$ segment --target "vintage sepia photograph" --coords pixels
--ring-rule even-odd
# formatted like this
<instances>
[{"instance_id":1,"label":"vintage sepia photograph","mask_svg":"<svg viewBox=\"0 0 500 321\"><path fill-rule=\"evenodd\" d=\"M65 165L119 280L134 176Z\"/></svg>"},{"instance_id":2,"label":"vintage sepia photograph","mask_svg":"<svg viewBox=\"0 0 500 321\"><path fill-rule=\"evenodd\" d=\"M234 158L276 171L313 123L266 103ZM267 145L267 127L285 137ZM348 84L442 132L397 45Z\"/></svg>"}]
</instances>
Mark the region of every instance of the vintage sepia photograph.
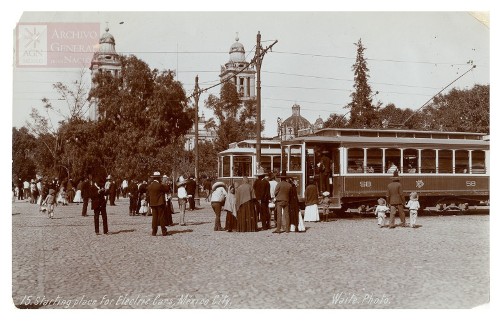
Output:
<instances>
[{"instance_id":1,"label":"vintage sepia photograph","mask_svg":"<svg viewBox=\"0 0 500 321\"><path fill-rule=\"evenodd\" d=\"M177 310L321 310L322 315L339 310L491 309L491 248L490 191L492 168L490 118L490 11L429 10L425 11L142 11L100 10L97 6L88 11L22 10L14 25L3 26L11 31L12 117L6 127L11 145L11 220L7 227L11 236L8 279L12 281L6 305L19 317L26 310Z\"/></svg>"}]
</instances>

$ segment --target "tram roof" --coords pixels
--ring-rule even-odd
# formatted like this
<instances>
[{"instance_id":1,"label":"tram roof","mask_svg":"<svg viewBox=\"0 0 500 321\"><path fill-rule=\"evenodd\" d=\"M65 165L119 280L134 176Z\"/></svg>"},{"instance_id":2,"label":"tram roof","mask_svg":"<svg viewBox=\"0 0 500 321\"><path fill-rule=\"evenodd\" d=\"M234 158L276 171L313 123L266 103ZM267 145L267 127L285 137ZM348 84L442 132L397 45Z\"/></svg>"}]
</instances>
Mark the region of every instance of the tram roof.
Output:
<instances>
[{"instance_id":1,"label":"tram roof","mask_svg":"<svg viewBox=\"0 0 500 321\"><path fill-rule=\"evenodd\" d=\"M408 146L437 147L454 145L464 147L489 147L489 141L485 140L463 139L448 139L426 138L404 137L370 137L348 136L302 136L283 142L283 144L288 145L296 143L335 143L354 144L352 145L363 143L363 147L370 146L378 146L382 145L389 146L399 146L403 145Z\"/></svg>"},{"instance_id":2,"label":"tram roof","mask_svg":"<svg viewBox=\"0 0 500 321\"><path fill-rule=\"evenodd\" d=\"M222 151L217 154L221 155L230 154L236 155L241 154L255 154L255 148L250 147L248 148L232 148ZM262 149L261 150L261 154L264 155L281 155L281 149L279 148L264 148Z\"/></svg>"},{"instance_id":3,"label":"tram roof","mask_svg":"<svg viewBox=\"0 0 500 321\"><path fill-rule=\"evenodd\" d=\"M324 128L319 130L318 130L312 135L317 136L341 136L378 137L389 137L389 136L402 138L406 138L410 136L421 138L428 138L433 139L434 136L440 137L444 136L448 136L448 138L462 138L467 137L471 139L481 140L487 135L486 133L464 132L436 131L429 131L405 129L370 129L348 128Z\"/></svg>"}]
</instances>

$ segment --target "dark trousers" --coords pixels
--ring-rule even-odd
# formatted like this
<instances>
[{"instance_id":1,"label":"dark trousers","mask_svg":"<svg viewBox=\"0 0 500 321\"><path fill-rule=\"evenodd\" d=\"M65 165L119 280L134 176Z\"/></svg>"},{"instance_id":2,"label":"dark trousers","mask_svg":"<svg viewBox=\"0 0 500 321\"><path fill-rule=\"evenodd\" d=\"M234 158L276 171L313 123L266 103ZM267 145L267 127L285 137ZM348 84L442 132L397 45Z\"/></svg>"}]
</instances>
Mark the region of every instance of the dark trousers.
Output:
<instances>
[{"instance_id":1,"label":"dark trousers","mask_svg":"<svg viewBox=\"0 0 500 321\"><path fill-rule=\"evenodd\" d=\"M102 217L103 225L103 230L104 234L107 234L108 233L108 229L107 216L106 208L105 207L103 208L94 209L94 222L95 232L96 234L99 233L99 215L103 216Z\"/></svg>"},{"instance_id":2,"label":"dark trousers","mask_svg":"<svg viewBox=\"0 0 500 321\"><path fill-rule=\"evenodd\" d=\"M192 196L188 198L189 202L189 209L191 210L195 210L195 202L194 195L190 195Z\"/></svg>"},{"instance_id":3,"label":"dark trousers","mask_svg":"<svg viewBox=\"0 0 500 321\"><path fill-rule=\"evenodd\" d=\"M276 229L277 231L281 231L284 220L285 227L285 231L288 232L290 231L290 227L289 208L289 202L287 201L276 201L276 206L277 218Z\"/></svg>"},{"instance_id":4,"label":"dark trousers","mask_svg":"<svg viewBox=\"0 0 500 321\"><path fill-rule=\"evenodd\" d=\"M212 202L211 204L215 214L216 215L215 220L214 231L221 231L223 230L221 224L221 217L222 203L220 202Z\"/></svg>"},{"instance_id":5,"label":"dark trousers","mask_svg":"<svg viewBox=\"0 0 500 321\"><path fill-rule=\"evenodd\" d=\"M135 215L137 211L137 197L131 195L129 201L130 202L129 207L129 214L131 215Z\"/></svg>"},{"instance_id":6,"label":"dark trousers","mask_svg":"<svg viewBox=\"0 0 500 321\"><path fill-rule=\"evenodd\" d=\"M329 179L330 174L326 172L324 173L320 173L319 178L320 192L322 192L326 191L330 192L330 188Z\"/></svg>"},{"instance_id":7,"label":"dark trousers","mask_svg":"<svg viewBox=\"0 0 500 321\"><path fill-rule=\"evenodd\" d=\"M89 198L88 197L84 197L83 199L82 216L86 216L87 214L87 209L89 201Z\"/></svg>"},{"instance_id":8,"label":"dark trousers","mask_svg":"<svg viewBox=\"0 0 500 321\"><path fill-rule=\"evenodd\" d=\"M404 211L403 206L402 204L391 204L390 207L390 226L395 226L395 215L397 210L399 213L400 220L402 225L405 225L405 215Z\"/></svg>"},{"instance_id":9,"label":"dark trousers","mask_svg":"<svg viewBox=\"0 0 500 321\"><path fill-rule=\"evenodd\" d=\"M270 221L269 202L267 201L259 201L257 206L258 208L263 230L266 230L270 228Z\"/></svg>"},{"instance_id":10,"label":"dark trousers","mask_svg":"<svg viewBox=\"0 0 500 321\"><path fill-rule=\"evenodd\" d=\"M162 205L156 206L151 206L152 214L153 218L152 219L152 235L156 235L157 233L158 225L160 225L163 237L167 235L167 229L165 225L164 207L163 203Z\"/></svg>"}]
</instances>

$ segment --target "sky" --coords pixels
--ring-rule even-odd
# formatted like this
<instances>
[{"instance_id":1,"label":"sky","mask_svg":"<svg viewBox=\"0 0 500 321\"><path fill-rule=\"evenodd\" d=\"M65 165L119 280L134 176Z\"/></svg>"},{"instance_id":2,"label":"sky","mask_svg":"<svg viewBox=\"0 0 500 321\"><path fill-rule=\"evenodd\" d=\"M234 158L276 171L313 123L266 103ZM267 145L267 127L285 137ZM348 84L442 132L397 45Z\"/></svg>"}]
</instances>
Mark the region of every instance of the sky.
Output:
<instances>
[{"instance_id":1,"label":"sky","mask_svg":"<svg viewBox=\"0 0 500 321\"><path fill-rule=\"evenodd\" d=\"M350 102L354 75L352 69L356 55L356 42L360 39L366 49L364 53L369 69L369 81L375 102L380 101L383 106L393 102L399 108L418 109L433 96L460 76L466 74L442 93L455 87L461 89L471 88L476 84L490 84L490 29L469 12L446 11L410 12L246 12L240 11L220 12L47 12L23 12L18 22L27 23L62 23L67 22L98 23L101 35L107 26L116 40L116 52L128 55L134 54L153 68L176 70L178 80L182 82L188 95L193 92L195 75L199 76L201 89L218 83L221 65L229 61L229 49L237 37L245 48L248 62L254 57L257 31L262 34L262 47L268 47L274 40L279 40L263 60L261 77L262 89L262 118L266 122L263 136L271 137L277 134L276 118L288 118L291 114L291 108L294 103L301 105L301 115L313 123L319 116L325 121L331 113L344 114L349 111L343 107ZM62 104L51 85L56 82L69 83L78 79L82 68L87 71L86 79L90 81L89 65L83 64L76 68L22 67L13 66L13 126L19 127L25 125L32 107L42 110L41 98L46 97L53 100L54 105ZM200 95L200 114L210 117L212 113L203 105L209 94L219 95L220 85ZM473 63L475 68L467 73Z\"/></svg>"}]
</instances>

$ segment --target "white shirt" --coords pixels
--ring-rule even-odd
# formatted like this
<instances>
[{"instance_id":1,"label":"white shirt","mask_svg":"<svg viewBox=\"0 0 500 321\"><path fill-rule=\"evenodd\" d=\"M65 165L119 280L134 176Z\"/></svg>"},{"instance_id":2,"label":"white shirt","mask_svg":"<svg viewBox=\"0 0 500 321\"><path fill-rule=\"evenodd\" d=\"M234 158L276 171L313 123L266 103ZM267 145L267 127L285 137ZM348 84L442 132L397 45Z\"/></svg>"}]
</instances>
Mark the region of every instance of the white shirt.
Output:
<instances>
[{"instance_id":1,"label":"white shirt","mask_svg":"<svg viewBox=\"0 0 500 321\"><path fill-rule=\"evenodd\" d=\"M270 194L273 199L275 196L275 191L276 187L278 184L278 182L274 180L270 180L272 181L269 181L270 187Z\"/></svg>"},{"instance_id":2,"label":"white shirt","mask_svg":"<svg viewBox=\"0 0 500 321\"><path fill-rule=\"evenodd\" d=\"M184 199L188 197L186 190L184 186L182 186L178 188L177 195L179 199Z\"/></svg>"},{"instance_id":3,"label":"white shirt","mask_svg":"<svg viewBox=\"0 0 500 321\"><path fill-rule=\"evenodd\" d=\"M227 192L225 190L222 186L219 186L212 194L211 198L211 202L222 202L225 198L227 196Z\"/></svg>"}]
</instances>

